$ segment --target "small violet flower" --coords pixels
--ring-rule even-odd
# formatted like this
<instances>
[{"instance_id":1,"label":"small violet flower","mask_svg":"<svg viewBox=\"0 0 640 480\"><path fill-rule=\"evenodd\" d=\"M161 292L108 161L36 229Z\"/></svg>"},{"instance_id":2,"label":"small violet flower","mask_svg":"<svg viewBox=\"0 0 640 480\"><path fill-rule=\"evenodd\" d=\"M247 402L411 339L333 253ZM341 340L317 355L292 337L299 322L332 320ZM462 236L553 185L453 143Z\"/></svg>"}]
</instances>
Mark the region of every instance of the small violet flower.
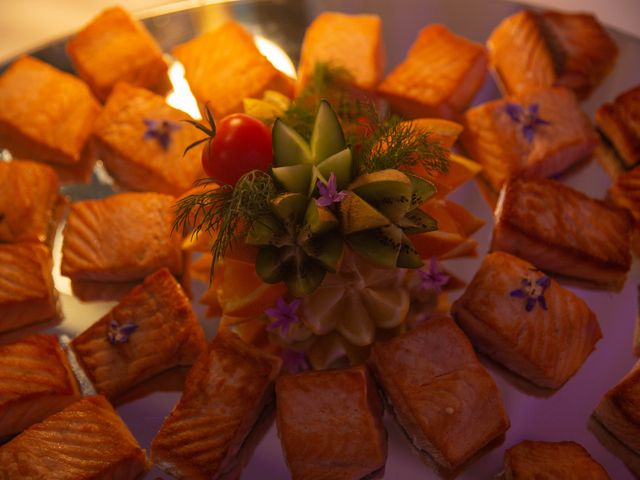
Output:
<instances>
[{"instance_id":1,"label":"small violet flower","mask_svg":"<svg viewBox=\"0 0 640 480\"><path fill-rule=\"evenodd\" d=\"M438 294L442 293L442 287L447 284L450 279L450 277L441 270L438 267L435 257L431 257L431 258L428 270L422 269L417 271L420 277L420 288L423 290L433 290Z\"/></svg>"},{"instance_id":2,"label":"small violet flower","mask_svg":"<svg viewBox=\"0 0 640 480\"><path fill-rule=\"evenodd\" d=\"M522 133L528 143L532 142L535 131L536 128L541 125L548 125L551 123L539 117L539 106L536 102L530 105L526 111L521 105L510 103L506 103L506 111L512 120L514 122L522 125Z\"/></svg>"},{"instance_id":3,"label":"small violet flower","mask_svg":"<svg viewBox=\"0 0 640 480\"><path fill-rule=\"evenodd\" d=\"M124 325L119 325L115 320L111 320L107 334L107 338L110 343L114 345L128 342L130 334L134 332L138 327L138 325L133 323L128 323Z\"/></svg>"},{"instance_id":4,"label":"small violet flower","mask_svg":"<svg viewBox=\"0 0 640 480\"><path fill-rule=\"evenodd\" d=\"M282 354L283 366L285 370L291 373L297 373L302 371L309 370L310 366L304 353L292 350L284 350Z\"/></svg>"},{"instance_id":5,"label":"small violet flower","mask_svg":"<svg viewBox=\"0 0 640 480\"><path fill-rule=\"evenodd\" d=\"M546 276L542 276L535 281L535 282L528 278L523 278L521 282L521 287L510 292L510 297L522 298L526 298L525 309L529 313L535 306L537 302L543 310L547 310L547 306L544 294L545 290L550 286L550 278Z\"/></svg>"},{"instance_id":6,"label":"small violet flower","mask_svg":"<svg viewBox=\"0 0 640 480\"><path fill-rule=\"evenodd\" d=\"M147 140L151 139L155 139L166 152L171 144L171 136L172 132L177 130L181 127L180 123L169 120L159 120L144 118L143 121L146 127L146 131L144 132L143 139Z\"/></svg>"},{"instance_id":7,"label":"small violet flower","mask_svg":"<svg viewBox=\"0 0 640 480\"><path fill-rule=\"evenodd\" d=\"M320 195L320 197L316 199L316 204L321 207L328 207L335 203L339 203L350 193L347 191L337 191L337 181L335 173L332 172L326 185L320 180L317 181L317 185Z\"/></svg>"},{"instance_id":8,"label":"small violet flower","mask_svg":"<svg viewBox=\"0 0 640 480\"><path fill-rule=\"evenodd\" d=\"M297 314L297 310L301 303L301 299L295 299L290 303L286 303L282 297L277 300L276 306L265 311L268 316L276 320L267 327L267 331L273 331L280 327L282 334L288 334L291 325L299 321Z\"/></svg>"}]
</instances>

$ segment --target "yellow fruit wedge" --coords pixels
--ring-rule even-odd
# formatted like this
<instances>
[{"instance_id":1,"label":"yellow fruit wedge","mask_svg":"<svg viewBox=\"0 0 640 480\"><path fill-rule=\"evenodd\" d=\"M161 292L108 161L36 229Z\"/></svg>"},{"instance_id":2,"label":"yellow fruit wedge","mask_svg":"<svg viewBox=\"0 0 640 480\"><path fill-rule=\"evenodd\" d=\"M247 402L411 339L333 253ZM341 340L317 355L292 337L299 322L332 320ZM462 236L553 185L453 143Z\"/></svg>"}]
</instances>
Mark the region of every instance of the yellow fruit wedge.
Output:
<instances>
[{"instance_id":1,"label":"yellow fruit wedge","mask_svg":"<svg viewBox=\"0 0 640 480\"><path fill-rule=\"evenodd\" d=\"M423 259L435 257L439 259L444 259L470 256L471 257L477 256L477 248L478 242L472 239L467 238L459 234L440 231L434 231L410 236L411 241L421 257Z\"/></svg>"},{"instance_id":2,"label":"yellow fruit wedge","mask_svg":"<svg viewBox=\"0 0 640 480\"><path fill-rule=\"evenodd\" d=\"M430 133L430 140L440 141L441 145L447 148L451 148L463 130L463 126L460 124L449 120L433 118L421 118L410 121L418 131Z\"/></svg>"}]
</instances>

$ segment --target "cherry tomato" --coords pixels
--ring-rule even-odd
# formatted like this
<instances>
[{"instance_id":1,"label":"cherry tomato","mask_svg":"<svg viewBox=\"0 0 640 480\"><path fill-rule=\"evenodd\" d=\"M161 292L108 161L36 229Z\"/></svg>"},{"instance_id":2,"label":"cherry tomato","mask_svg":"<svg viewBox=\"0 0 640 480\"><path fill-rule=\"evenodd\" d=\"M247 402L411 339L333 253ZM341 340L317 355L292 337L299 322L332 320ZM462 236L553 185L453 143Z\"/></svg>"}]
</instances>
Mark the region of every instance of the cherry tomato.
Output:
<instances>
[{"instance_id":1,"label":"cherry tomato","mask_svg":"<svg viewBox=\"0 0 640 480\"><path fill-rule=\"evenodd\" d=\"M205 147L202 152L202 165L206 174L213 179L229 184L234 185L242 175L254 169L266 171L272 163L272 155L271 132L261 121L248 115L239 113L227 116L217 123L215 136L205 143Z\"/></svg>"}]
</instances>

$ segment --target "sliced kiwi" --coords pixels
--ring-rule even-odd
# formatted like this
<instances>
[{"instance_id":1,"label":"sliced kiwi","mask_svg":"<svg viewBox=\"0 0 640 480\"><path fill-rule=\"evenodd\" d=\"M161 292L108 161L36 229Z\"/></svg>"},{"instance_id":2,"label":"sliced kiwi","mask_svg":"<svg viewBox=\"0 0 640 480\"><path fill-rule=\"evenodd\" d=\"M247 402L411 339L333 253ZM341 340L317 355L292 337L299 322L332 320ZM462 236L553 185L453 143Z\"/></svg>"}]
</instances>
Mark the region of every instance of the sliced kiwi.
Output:
<instances>
[{"instance_id":1,"label":"sliced kiwi","mask_svg":"<svg viewBox=\"0 0 640 480\"><path fill-rule=\"evenodd\" d=\"M336 177L337 190L341 190L346 189L351 180L353 164L352 153L348 147L329 157L316 166L325 183L333 172Z\"/></svg>"},{"instance_id":2,"label":"sliced kiwi","mask_svg":"<svg viewBox=\"0 0 640 480\"><path fill-rule=\"evenodd\" d=\"M340 205L340 211L342 227L345 234L349 234L364 230L369 230L390 225L391 223L388 218L357 195L352 193L343 199Z\"/></svg>"},{"instance_id":3,"label":"sliced kiwi","mask_svg":"<svg viewBox=\"0 0 640 480\"><path fill-rule=\"evenodd\" d=\"M403 235L401 229L393 225L386 227L354 233L346 237L348 242L352 249L370 263L377 266L385 268L391 268L396 267L398 256L401 248Z\"/></svg>"},{"instance_id":4,"label":"sliced kiwi","mask_svg":"<svg viewBox=\"0 0 640 480\"><path fill-rule=\"evenodd\" d=\"M438 226L437 221L419 208L415 208L408 212L398 224L406 234L415 234L437 230Z\"/></svg>"},{"instance_id":5,"label":"sliced kiwi","mask_svg":"<svg viewBox=\"0 0 640 480\"><path fill-rule=\"evenodd\" d=\"M295 228L301 224L305 214L309 200L305 195L298 193L285 193L278 196L271 201L271 208L274 213L282 222L287 231L292 232Z\"/></svg>"},{"instance_id":6,"label":"sliced kiwi","mask_svg":"<svg viewBox=\"0 0 640 480\"><path fill-rule=\"evenodd\" d=\"M281 258L283 253L281 249L273 246L265 246L259 250L256 259L256 272L265 283L277 283L283 280L284 276L284 264L282 263Z\"/></svg>"},{"instance_id":7,"label":"sliced kiwi","mask_svg":"<svg viewBox=\"0 0 640 480\"><path fill-rule=\"evenodd\" d=\"M412 189L412 184L410 179L406 175L399 171L389 169L363 175L357 178L351 185L349 189L365 200L373 207L378 210L392 221L397 222L411 209Z\"/></svg>"},{"instance_id":8,"label":"sliced kiwi","mask_svg":"<svg viewBox=\"0 0 640 480\"><path fill-rule=\"evenodd\" d=\"M397 259L396 266L402 268L417 268L422 267L423 263L417 251L411 242L403 232L401 240L401 244Z\"/></svg>"},{"instance_id":9,"label":"sliced kiwi","mask_svg":"<svg viewBox=\"0 0 640 480\"><path fill-rule=\"evenodd\" d=\"M312 174L313 166L310 164L300 164L298 165L294 165L279 167L273 167L272 172L275 179L289 192L300 193L308 196L312 183L313 172Z\"/></svg>"},{"instance_id":10,"label":"sliced kiwi","mask_svg":"<svg viewBox=\"0 0 640 480\"><path fill-rule=\"evenodd\" d=\"M326 100L321 100L316 117L310 143L312 162L317 164L346 148L346 144L343 131L338 118L331 106Z\"/></svg>"},{"instance_id":11,"label":"sliced kiwi","mask_svg":"<svg viewBox=\"0 0 640 480\"><path fill-rule=\"evenodd\" d=\"M436 186L432 183L420 177L413 175L407 175L411 182L413 191L412 192L411 203L411 207L414 208L420 205L435 194L437 190Z\"/></svg>"},{"instance_id":12,"label":"sliced kiwi","mask_svg":"<svg viewBox=\"0 0 640 480\"><path fill-rule=\"evenodd\" d=\"M326 273L326 269L308 257L307 259L296 262L291 262L284 271L283 277L289 291L294 297L302 297L309 294L319 287Z\"/></svg>"},{"instance_id":13,"label":"sliced kiwi","mask_svg":"<svg viewBox=\"0 0 640 480\"><path fill-rule=\"evenodd\" d=\"M311 234L316 235L320 235L328 232L338 227L339 223L335 215L327 208L318 206L315 201L308 202L308 205L305 214L304 224L309 228Z\"/></svg>"},{"instance_id":14,"label":"sliced kiwi","mask_svg":"<svg viewBox=\"0 0 640 480\"><path fill-rule=\"evenodd\" d=\"M311 163L311 152L307 143L296 131L286 125L279 119L275 120L272 130L272 139L274 155L274 166L279 167Z\"/></svg>"},{"instance_id":15,"label":"sliced kiwi","mask_svg":"<svg viewBox=\"0 0 640 480\"><path fill-rule=\"evenodd\" d=\"M320 237L315 237L308 242L304 247L305 253L310 257L317 261L328 271L335 273L342 261L344 250L344 243L341 237L337 235L324 235Z\"/></svg>"}]
</instances>

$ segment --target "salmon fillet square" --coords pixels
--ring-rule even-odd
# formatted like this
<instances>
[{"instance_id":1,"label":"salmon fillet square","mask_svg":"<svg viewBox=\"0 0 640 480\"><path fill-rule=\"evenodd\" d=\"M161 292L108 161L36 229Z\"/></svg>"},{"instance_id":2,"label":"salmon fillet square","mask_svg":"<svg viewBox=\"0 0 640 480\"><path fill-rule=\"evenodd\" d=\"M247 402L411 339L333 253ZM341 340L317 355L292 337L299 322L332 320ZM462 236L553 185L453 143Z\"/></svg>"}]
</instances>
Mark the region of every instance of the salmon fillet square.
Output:
<instances>
[{"instance_id":1,"label":"salmon fillet square","mask_svg":"<svg viewBox=\"0 0 640 480\"><path fill-rule=\"evenodd\" d=\"M546 86L563 86L573 90L580 99L586 98L601 82L614 66L618 55L618 49L615 43L595 17L589 14L552 11L535 12L529 11L521 11L503 20L492 32L487 42L490 62L507 93L515 93Z\"/></svg>"},{"instance_id":2,"label":"salmon fillet square","mask_svg":"<svg viewBox=\"0 0 640 480\"><path fill-rule=\"evenodd\" d=\"M640 455L640 361L638 361L627 375L615 386L604 395L594 412L594 417L615 437L636 455Z\"/></svg>"},{"instance_id":3,"label":"salmon fillet square","mask_svg":"<svg viewBox=\"0 0 640 480\"><path fill-rule=\"evenodd\" d=\"M167 267L175 276L182 273L181 235L172 232L175 217L174 210L175 197L156 193L121 193L103 199L80 201L72 204L65 227L62 254L61 273L74 281L98 281L121 282L140 280L160 268Z\"/></svg>"},{"instance_id":4,"label":"salmon fillet square","mask_svg":"<svg viewBox=\"0 0 640 480\"><path fill-rule=\"evenodd\" d=\"M164 98L149 91L126 84L120 83L115 86L94 126L92 138L95 158L102 160L108 172L118 184L129 190L158 192L178 196L193 186L194 181L205 176L201 166L201 155L202 147L193 148L184 156L185 148L203 137L202 132L181 121L190 118L187 114L169 106Z\"/></svg>"},{"instance_id":5,"label":"salmon fillet square","mask_svg":"<svg viewBox=\"0 0 640 480\"><path fill-rule=\"evenodd\" d=\"M384 343L375 344L369 362L391 408L395 417L418 452L448 470L457 468L492 441L504 434L510 425L498 388L486 370L479 362L469 341L451 318L442 316L425 321L413 330Z\"/></svg>"},{"instance_id":6,"label":"salmon fillet square","mask_svg":"<svg viewBox=\"0 0 640 480\"><path fill-rule=\"evenodd\" d=\"M495 191L499 191L506 180L519 174L534 175L546 177L557 175L578 162L590 157L599 141L588 118L581 110L573 93L565 88L544 88L528 91L520 95L487 102L468 110L463 117L464 130L461 138L465 147L473 159L482 165L484 177ZM534 121L539 123L530 126Z\"/></svg>"},{"instance_id":7,"label":"salmon fillet square","mask_svg":"<svg viewBox=\"0 0 640 480\"><path fill-rule=\"evenodd\" d=\"M52 257L49 248L39 243L26 243L0 244L0 333L13 330L36 323L59 319L57 292L54 287L52 275Z\"/></svg>"},{"instance_id":8,"label":"salmon fillet square","mask_svg":"<svg viewBox=\"0 0 640 480\"><path fill-rule=\"evenodd\" d=\"M0 346L0 438L15 434L59 411L81 397L80 392L65 353L60 345L56 336L50 335L36 334L13 343Z\"/></svg>"},{"instance_id":9,"label":"salmon fillet square","mask_svg":"<svg viewBox=\"0 0 640 480\"><path fill-rule=\"evenodd\" d=\"M612 145L619 160L624 168L632 167L640 162L640 84L616 97L613 103L606 103L597 109L595 119L598 127Z\"/></svg>"},{"instance_id":10,"label":"salmon fillet square","mask_svg":"<svg viewBox=\"0 0 640 480\"><path fill-rule=\"evenodd\" d=\"M207 105L217 121L231 113L242 111L242 100L247 97L261 98L265 90L274 90L290 96L293 90L293 80L275 68L258 49L251 34L236 22L228 21L218 27L174 48L172 53L185 67L185 76L196 99L199 103L201 110Z\"/></svg>"},{"instance_id":11,"label":"salmon fillet square","mask_svg":"<svg viewBox=\"0 0 640 480\"><path fill-rule=\"evenodd\" d=\"M224 478L238 478L252 451L273 420L274 408L274 381L281 368L281 360L247 344L234 334L227 331L220 331L199 357L188 375L181 399L166 419L152 443L151 452L152 459L155 464L175 477L193 480L204 480Z\"/></svg>"},{"instance_id":12,"label":"salmon fillet square","mask_svg":"<svg viewBox=\"0 0 640 480\"><path fill-rule=\"evenodd\" d=\"M63 410L32 426L6 444L0 447L0 480L24 479L75 480L109 479L134 480L139 478L149 469L145 453L108 401L102 396L85 397L68 406Z\"/></svg>"},{"instance_id":13,"label":"salmon fillet square","mask_svg":"<svg viewBox=\"0 0 640 480\"><path fill-rule=\"evenodd\" d=\"M286 461L293 479L343 479L382 478L387 456L387 434L382 421L383 405L366 365L345 369L318 371L284 375L277 380L276 387L277 412L276 417L278 432Z\"/></svg>"},{"instance_id":14,"label":"salmon fillet square","mask_svg":"<svg viewBox=\"0 0 640 480\"><path fill-rule=\"evenodd\" d=\"M123 81L136 86L150 88L159 88L168 81L167 74L168 66L164 59L160 47L141 22L133 19L127 11L120 7L114 7L104 10L67 42L66 49L78 74L89 86L98 99L104 101L118 81Z\"/></svg>"},{"instance_id":15,"label":"salmon fillet square","mask_svg":"<svg viewBox=\"0 0 640 480\"><path fill-rule=\"evenodd\" d=\"M60 185L59 179L53 169L45 165L29 161L0 162L0 242L42 242L48 245L52 244L56 228L61 216L65 202L59 191Z\"/></svg>"},{"instance_id":16,"label":"salmon fillet square","mask_svg":"<svg viewBox=\"0 0 640 480\"><path fill-rule=\"evenodd\" d=\"M619 290L624 284L631 265L630 240L631 230L631 217L626 211L591 198L557 181L538 178L517 178L504 186L495 212L495 220L491 251L505 251L530 262L544 271L578 279L590 285Z\"/></svg>"},{"instance_id":17,"label":"salmon fillet square","mask_svg":"<svg viewBox=\"0 0 640 480\"><path fill-rule=\"evenodd\" d=\"M609 197L616 205L627 210L633 218L633 224L631 238L631 245L632 249L636 255L640 256L640 165L620 175L615 180L609 191Z\"/></svg>"},{"instance_id":18,"label":"salmon fillet square","mask_svg":"<svg viewBox=\"0 0 640 480\"><path fill-rule=\"evenodd\" d=\"M463 294L452 306L452 314L477 349L536 385L546 388L559 388L580 368L602 335L597 319L584 301L536 269L534 265L504 252L495 252L486 256L478 271Z\"/></svg>"},{"instance_id":19,"label":"salmon fillet square","mask_svg":"<svg viewBox=\"0 0 640 480\"><path fill-rule=\"evenodd\" d=\"M15 158L22 158L62 165L78 164L95 119L99 113L100 106L85 83L76 77L61 71L35 58L24 56L15 61L0 77L0 146L8 149Z\"/></svg>"},{"instance_id":20,"label":"salmon fillet square","mask_svg":"<svg viewBox=\"0 0 640 480\"><path fill-rule=\"evenodd\" d=\"M307 29L302 43L298 73L297 91L301 91L312 77L317 64L325 64L346 70L350 75L356 86L365 91L373 92L382 79L385 61L381 19L376 15L352 15L333 12L324 12L314 19Z\"/></svg>"},{"instance_id":21,"label":"salmon fillet square","mask_svg":"<svg viewBox=\"0 0 640 480\"><path fill-rule=\"evenodd\" d=\"M452 33L441 25L436 24L428 26L421 30L416 40L410 49L405 60L392 70L390 74L383 80L378 89L379 93L389 101L392 110L407 118L432 117L440 117L454 119L469 105L477 92L483 84L487 69L486 53L484 47Z\"/></svg>"},{"instance_id":22,"label":"salmon fillet square","mask_svg":"<svg viewBox=\"0 0 640 480\"><path fill-rule=\"evenodd\" d=\"M525 440L508 449L505 453L505 468L501 480L531 480L547 478L552 479L575 480L609 480L609 476L601 465L591 457L584 447L572 441L554 442L531 441Z\"/></svg>"},{"instance_id":23,"label":"salmon fillet square","mask_svg":"<svg viewBox=\"0 0 640 480\"><path fill-rule=\"evenodd\" d=\"M167 269L161 269L148 277L128 294L110 311L72 341L71 346L85 372L98 392L110 398L115 398L139 383L159 373L179 365L191 365L205 346L204 333L183 290Z\"/></svg>"}]
</instances>

